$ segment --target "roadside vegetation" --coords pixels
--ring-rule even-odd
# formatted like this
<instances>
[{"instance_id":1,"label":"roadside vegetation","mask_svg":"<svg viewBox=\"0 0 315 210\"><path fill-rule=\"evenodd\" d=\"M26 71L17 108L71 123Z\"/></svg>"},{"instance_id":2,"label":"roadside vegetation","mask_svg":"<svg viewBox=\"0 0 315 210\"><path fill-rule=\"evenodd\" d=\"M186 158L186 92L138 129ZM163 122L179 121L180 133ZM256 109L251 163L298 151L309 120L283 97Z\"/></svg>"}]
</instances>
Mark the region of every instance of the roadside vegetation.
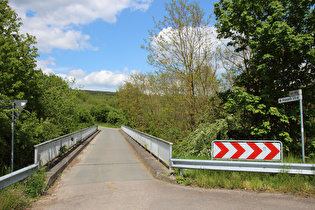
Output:
<instances>
[{"instance_id":1,"label":"roadside vegetation","mask_svg":"<svg viewBox=\"0 0 315 210\"><path fill-rule=\"evenodd\" d=\"M190 186L206 188L215 188L220 189L222 188L229 189L246 190L258 192L267 192L286 193L298 196L305 197L310 197L315 198L315 176L302 175L282 174L255 173L237 172L218 171L200 170L184 170L184 176L179 175L176 177L179 184L185 184L186 186Z\"/></svg>"},{"instance_id":2,"label":"roadside vegetation","mask_svg":"<svg viewBox=\"0 0 315 210\"><path fill-rule=\"evenodd\" d=\"M20 182L14 184L0 191L0 209L4 210L17 209L24 209L39 198L47 187L46 188L45 181L45 170L43 169L38 172L32 175L26 179Z\"/></svg>"}]
</instances>

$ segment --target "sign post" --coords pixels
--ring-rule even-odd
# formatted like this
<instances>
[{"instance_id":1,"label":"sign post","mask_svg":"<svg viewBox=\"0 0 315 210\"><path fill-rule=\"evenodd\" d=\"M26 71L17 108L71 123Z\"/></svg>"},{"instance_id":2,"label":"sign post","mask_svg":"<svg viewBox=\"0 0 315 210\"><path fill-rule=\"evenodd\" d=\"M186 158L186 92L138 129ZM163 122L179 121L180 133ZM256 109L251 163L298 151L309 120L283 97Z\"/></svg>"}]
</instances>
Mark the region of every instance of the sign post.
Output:
<instances>
[{"instance_id":1,"label":"sign post","mask_svg":"<svg viewBox=\"0 0 315 210\"><path fill-rule=\"evenodd\" d=\"M13 172L14 162L14 123L18 118L25 106L26 106L27 100L12 100L12 105L7 106L8 109L12 109L11 127L11 172ZM8 100L1 100L1 102L5 102Z\"/></svg>"},{"instance_id":2,"label":"sign post","mask_svg":"<svg viewBox=\"0 0 315 210\"><path fill-rule=\"evenodd\" d=\"M301 133L302 149L302 153L303 163L305 163L305 157L304 134L304 130L303 113L302 96L302 89L297 89L299 90L289 91L289 93L290 97L279 98L278 101L278 103L285 103L294 101L298 101L299 99L300 109L300 113L301 129Z\"/></svg>"}]
</instances>

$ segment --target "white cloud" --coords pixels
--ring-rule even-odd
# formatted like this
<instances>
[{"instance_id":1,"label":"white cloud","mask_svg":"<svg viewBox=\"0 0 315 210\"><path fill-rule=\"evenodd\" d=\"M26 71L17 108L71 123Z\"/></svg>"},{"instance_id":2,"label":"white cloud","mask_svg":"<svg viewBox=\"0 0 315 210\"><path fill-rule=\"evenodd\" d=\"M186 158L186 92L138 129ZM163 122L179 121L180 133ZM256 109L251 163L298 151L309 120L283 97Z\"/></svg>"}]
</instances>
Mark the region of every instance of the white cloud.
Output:
<instances>
[{"instance_id":1,"label":"white cloud","mask_svg":"<svg viewBox=\"0 0 315 210\"><path fill-rule=\"evenodd\" d=\"M58 69L60 70L52 69L55 65L53 56L45 60L37 60L37 69L41 69L45 74L54 74L66 80L71 82L75 79L74 87L78 87L87 90L94 90L115 91L118 89L119 85L121 85L128 79L130 75L135 73L139 71L134 70L130 70L126 67L121 71L117 71L103 70L94 72L87 74L85 70L80 69L70 70L67 67L62 70Z\"/></svg>"},{"instance_id":2,"label":"white cloud","mask_svg":"<svg viewBox=\"0 0 315 210\"><path fill-rule=\"evenodd\" d=\"M68 49L72 50L89 49L97 50L89 42L90 37L78 29L80 26L88 24L98 19L101 19L106 22L113 23L117 21L116 16L125 9L146 11L153 0L10 0L10 4L15 11L19 14L24 24L21 29L22 33L27 33L37 36L37 46L41 52L49 53L53 48Z\"/></svg>"},{"instance_id":3,"label":"white cloud","mask_svg":"<svg viewBox=\"0 0 315 210\"><path fill-rule=\"evenodd\" d=\"M119 71L114 71L116 72L105 70L101 70L103 71L93 72L87 75L80 79L77 79L76 82L77 85L82 85L85 87L82 89L102 89L106 88L111 90L113 91L117 89L119 85L123 84L123 83L128 77L128 75L123 73Z\"/></svg>"},{"instance_id":4,"label":"white cloud","mask_svg":"<svg viewBox=\"0 0 315 210\"><path fill-rule=\"evenodd\" d=\"M79 70L73 70L69 72L69 75L74 77L75 78L83 78L86 74L86 72L81 69L77 69Z\"/></svg>"},{"instance_id":5,"label":"white cloud","mask_svg":"<svg viewBox=\"0 0 315 210\"><path fill-rule=\"evenodd\" d=\"M40 69L44 72L43 73L47 74L51 74L54 73L52 69L47 66L55 66L54 60L56 60L52 57L50 57L46 60L38 60L37 63L37 68L35 69Z\"/></svg>"}]
</instances>

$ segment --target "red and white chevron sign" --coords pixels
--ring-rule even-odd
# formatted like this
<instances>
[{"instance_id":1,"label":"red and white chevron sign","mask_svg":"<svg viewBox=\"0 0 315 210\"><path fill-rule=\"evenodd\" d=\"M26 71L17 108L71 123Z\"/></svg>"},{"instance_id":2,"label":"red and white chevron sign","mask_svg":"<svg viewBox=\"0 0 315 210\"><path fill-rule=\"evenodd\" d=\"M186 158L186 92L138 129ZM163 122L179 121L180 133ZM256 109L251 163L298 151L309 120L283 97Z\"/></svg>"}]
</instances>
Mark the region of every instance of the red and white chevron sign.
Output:
<instances>
[{"instance_id":1,"label":"red and white chevron sign","mask_svg":"<svg viewBox=\"0 0 315 210\"><path fill-rule=\"evenodd\" d=\"M213 141L212 152L213 158L218 159L224 159L247 160L272 160L274 161L281 160L281 156L280 151L282 151L281 146L282 148L281 142L277 141L273 142L247 142L227 141Z\"/></svg>"}]
</instances>

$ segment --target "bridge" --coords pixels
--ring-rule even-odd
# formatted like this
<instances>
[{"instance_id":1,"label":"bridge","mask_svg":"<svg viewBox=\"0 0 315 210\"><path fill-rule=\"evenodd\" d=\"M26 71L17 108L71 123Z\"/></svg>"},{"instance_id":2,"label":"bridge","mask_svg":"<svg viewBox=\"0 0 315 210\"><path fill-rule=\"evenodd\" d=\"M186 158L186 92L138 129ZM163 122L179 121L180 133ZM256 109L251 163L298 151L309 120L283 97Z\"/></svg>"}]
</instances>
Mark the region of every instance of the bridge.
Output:
<instances>
[{"instance_id":1,"label":"bridge","mask_svg":"<svg viewBox=\"0 0 315 210\"><path fill-rule=\"evenodd\" d=\"M99 127L101 131L72 162L57 180L46 196L44 196L32 206L32 209L148 209L258 209L313 209L315 205L315 199L298 198L288 195L279 194L250 192L237 190L205 189L194 187L188 187L171 183L157 179L155 171L162 169L169 173L168 168L163 165L149 154L141 147L135 143L118 129L114 129Z\"/></svg>"}]
</instances>

